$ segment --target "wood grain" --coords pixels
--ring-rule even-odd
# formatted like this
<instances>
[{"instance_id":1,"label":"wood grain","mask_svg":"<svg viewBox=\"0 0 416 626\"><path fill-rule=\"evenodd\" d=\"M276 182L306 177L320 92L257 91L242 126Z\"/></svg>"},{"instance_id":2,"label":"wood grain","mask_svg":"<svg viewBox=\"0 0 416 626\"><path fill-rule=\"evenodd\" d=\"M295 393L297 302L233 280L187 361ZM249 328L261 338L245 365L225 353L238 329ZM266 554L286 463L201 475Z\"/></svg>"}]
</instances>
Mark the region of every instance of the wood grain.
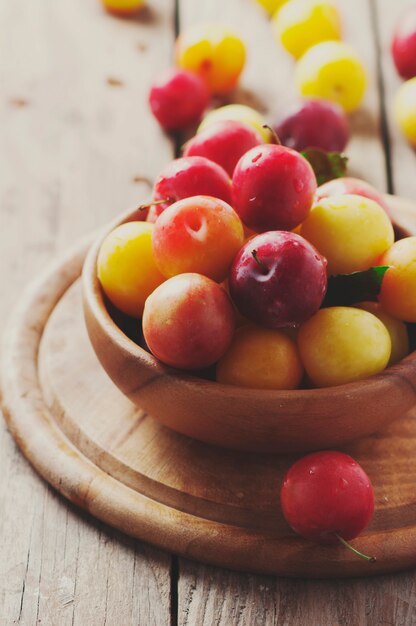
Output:
<instances>
[{"instance_id":1,"label":"wood grain","mask_svg":"<svg viewBox=\"0 0 416 626\"><path fill-rule=\"evenodd\" d=\"M240 626L302 626L309 624L320 626L373 626L381 624L388 626L410 626L415 623L416 615L414 573L397 574L393 576L382 576L375 579L358 578L353 580L331 581L289 580L282 578L238 574L181 560L179 584L179 626L209 626L216 624Z\"/></svg>"},{"instance_id":2,"label":"wood grain","mask_svg":"<svg viewBox=\"0 0 416 626\"><path fill-rule=\"evenodd\" d=\"M152 75L170 63L173 38L173 0L152 0L153 9L146 19L127 22L106 17L97 0L63 0L59 2L16 0L0 0L0 240L1 287L0 318L3 327L23 288L58 253L76 239L125 208L148 197L151 181L172 154L171 142L162 134L148 112L144 95ZM100 626L118 624L170 624L170 556L126 538L73 509L38 477L22 456L1 419L0 426L0 624ZM106 82L112 76L122 81L122 85L114 88Z\"/></svg>"}]
</instances>

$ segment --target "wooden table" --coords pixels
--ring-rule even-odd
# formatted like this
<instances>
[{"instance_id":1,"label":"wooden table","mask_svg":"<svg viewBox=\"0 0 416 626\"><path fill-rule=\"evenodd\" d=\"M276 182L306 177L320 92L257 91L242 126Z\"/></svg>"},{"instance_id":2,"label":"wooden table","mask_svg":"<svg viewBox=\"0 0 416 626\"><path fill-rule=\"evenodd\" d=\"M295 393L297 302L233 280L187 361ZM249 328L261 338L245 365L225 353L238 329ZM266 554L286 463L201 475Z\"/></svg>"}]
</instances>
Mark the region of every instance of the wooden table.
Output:
<instances>
[{"instance_id":1,"label":"wooden table","mask_svg":"<svg viewBox=\"0 0 416 626\"><path fill-rule=\"evenodd\" d=\"M105 15L96 0L12 0L0 0L0 265L4 296L0 300L0 317L3 323L24 287L53 258L84 233L95 228L128 206L149 197L153 178L175 152L176 146L161 132L147 110L146 93L155 75L171 64L175 30L206 19L228 23L241 33L248 46L248 63L235 100L257 106L271 117L293 97L292 63L274 42L268 23L260 8L249 0L179 0L149 0L150 8L138 20L124 21ZM370 579L331 581L288 580L232 573L183 560L129 539L80 512L49 488L27 464L1 421L0 430L0 625L106 626L181 626L362 625L403 625L416 623L416 602L413 572ZM392 97L399 84L388 50L393 23L410 0L340 0L347 41L354 45L368 68L369 88L363 108L352 117L353 138L349 146L350 170L382 189L416 198L416 158L396 129L391 113Z\"/></svg>"}]
</instances>

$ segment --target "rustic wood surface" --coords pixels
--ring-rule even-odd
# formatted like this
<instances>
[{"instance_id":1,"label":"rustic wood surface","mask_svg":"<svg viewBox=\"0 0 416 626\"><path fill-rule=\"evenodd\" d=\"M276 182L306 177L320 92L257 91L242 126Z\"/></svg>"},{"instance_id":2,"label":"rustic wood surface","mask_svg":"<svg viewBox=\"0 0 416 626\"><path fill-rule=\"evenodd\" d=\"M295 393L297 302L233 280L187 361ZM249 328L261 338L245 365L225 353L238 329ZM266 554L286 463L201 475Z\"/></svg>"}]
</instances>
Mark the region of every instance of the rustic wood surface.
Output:
<instances>
[{"instance_id":1,"label":"rustic wood surface","mask_svg":"<svg viewBox=\"0 0 416 626\"><path fill-rule=\"evenodd\" d=\"M0 0L0 211L1 232L0 257L3 281L0 316L3 323L23 288L58 253L84 233L102 223L149 193L149 183L174 150L149 116L144 96L153 74L170 63L174 33L174 0L151 0L152 10L131 23L104 16L96 0L56 1ZM2 424L0 432L0 547L0 624L75 624L91 626L104 624L261 625L415 624L416 618L414 572L337 583L300 581L236 574L175 558L123 537L69 506L32 471ZM364 110L354 116L355 135L348 150L351 155L351 170L379 186L415 198L415 157L395 129L391 114L392 95L399 82L389 57L388 45L394 21L410 0L338 0L346 22L346 36L365 59L372 79ZM180 0L180 26L207 17L232 22L247 39L251 54L239 98L247 102L261 100L272 112L289 93L291 63L275 45L260 10L248 0Z\"/></svg>"}]
</instances>

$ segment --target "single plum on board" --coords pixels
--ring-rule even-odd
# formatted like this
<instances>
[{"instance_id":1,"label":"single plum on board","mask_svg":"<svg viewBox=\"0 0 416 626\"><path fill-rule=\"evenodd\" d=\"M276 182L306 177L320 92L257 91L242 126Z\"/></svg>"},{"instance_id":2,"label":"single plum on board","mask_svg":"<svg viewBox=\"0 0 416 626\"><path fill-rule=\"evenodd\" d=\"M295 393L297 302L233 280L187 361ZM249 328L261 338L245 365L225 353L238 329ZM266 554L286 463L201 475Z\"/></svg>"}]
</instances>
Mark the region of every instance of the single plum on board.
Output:
<instances>
[{"instance_id":1,"label":"single plum on board","mask_svg":"<svg viewBox=\"0 0 416 626\"><path fill-rule=\"evenodd\" d=\"M352 457L337 451L323 451L310 454L300 459L291 466L284 477L280 494L280 499L284 517L295 532L306 538L320 543L331 544L340 542L337 535L345 540L354 539L369 525L374 512L374 494L371 482L364 470Z\"/></svg>"}]
</instances>

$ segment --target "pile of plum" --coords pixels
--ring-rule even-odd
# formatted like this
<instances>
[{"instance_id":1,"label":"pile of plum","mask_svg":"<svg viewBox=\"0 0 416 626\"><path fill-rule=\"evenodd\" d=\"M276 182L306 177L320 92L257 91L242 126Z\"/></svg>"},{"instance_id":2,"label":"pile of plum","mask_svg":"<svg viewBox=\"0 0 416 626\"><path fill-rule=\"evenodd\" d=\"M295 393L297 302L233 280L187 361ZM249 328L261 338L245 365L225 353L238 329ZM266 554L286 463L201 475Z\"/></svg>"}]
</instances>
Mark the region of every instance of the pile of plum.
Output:
<instances>
[{"instance_id":1,"label":"pile of plum","mask_svg":"<svg viewBox=\"0 0 416 626\"><path fill-rule=\"evenodd\" d=\"M318 187L313 168L300 152L279 144L266 143L252 127L235 120L213 121L186 144L185 156L170 162L155 181L152 203L142 213L146 220L129 222L116 228L103 242L98 259L98 274L102 286L111 303L129 316L141 318L144 338L149 349L161 362L176 368L197 371L216 364L216 378L219 382L252 388L292 389L304 386L331 386L362 379L379 372L409 353L406 322L416 321L415 273L416 238L410 237L394 243L394 231L383 196L369 185L356 179L338 178ZM362 272L381 267L385 268L378 295L379 302L353 301L335 307L325 299L328 282L341 275L362 276Z\"/></svg>"}]
</instances>

